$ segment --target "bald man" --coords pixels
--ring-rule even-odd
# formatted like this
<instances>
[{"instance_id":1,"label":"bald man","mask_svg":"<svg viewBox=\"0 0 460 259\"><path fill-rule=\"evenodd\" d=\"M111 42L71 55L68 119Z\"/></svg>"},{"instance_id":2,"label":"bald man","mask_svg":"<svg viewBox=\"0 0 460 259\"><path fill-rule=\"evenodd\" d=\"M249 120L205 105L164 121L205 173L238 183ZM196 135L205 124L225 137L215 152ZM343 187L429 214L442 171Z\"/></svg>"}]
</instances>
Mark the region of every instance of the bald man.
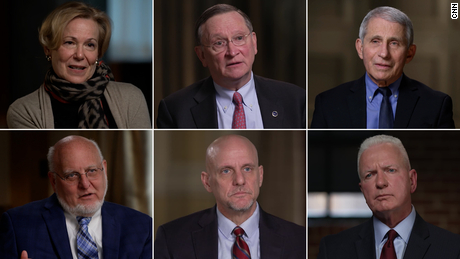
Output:
<instances>
[{"instance_id":1,"label":"bald man","mask_svg":"<svg viewBox=\"0 0 460 259\"><path fill-rule=\"evenodd\" d=\"M54 192L49 198L9 210L1 216L0 227L0 258L34 258L152 258L152 217L126 207L104 201L107 190L107 164L96 142L80 136L69 136L62 139L49 149L48 156L49 171L48 177Z\"/></svg>"},{"instance_id":2,"label":"bald man","mask_svg":"<svg viewBox=\"0 0 460 259\"><path fill-rule=\"evenodd\" d=\"M175 220L159 227L155 242L155 258L235 258L250 258L254 259L263 258L306 258L306 234L305 227L280 219L263 211L257 202L259 191L263 181L263 166L259 165L256 147L247 138L237 135L227 135L217 139L207 148L206 157L206 172L201 172L201 180L205 189L214 195L216 202L216 206Z\"/></svg>"}]
</instances>

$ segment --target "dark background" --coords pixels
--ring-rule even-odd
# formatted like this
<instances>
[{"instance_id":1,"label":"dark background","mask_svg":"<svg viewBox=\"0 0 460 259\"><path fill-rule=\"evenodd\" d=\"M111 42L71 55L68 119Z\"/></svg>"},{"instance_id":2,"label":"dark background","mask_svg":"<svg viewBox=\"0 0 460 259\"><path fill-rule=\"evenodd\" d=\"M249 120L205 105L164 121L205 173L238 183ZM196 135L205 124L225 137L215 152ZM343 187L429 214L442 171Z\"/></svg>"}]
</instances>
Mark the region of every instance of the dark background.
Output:
<instances>
[{"instance_id":1,"label":"dark background","mask_svg":"<svg viewBox=\"0 0 460 259\"><path fill-rule=\"evenodd\" d=\"M46 61L44 51L38 40L38 32L42 22L50 12L58 6L69 1L61 0L33 1L19 0L14 1L1 1L0 6L0 24L2 24L0 32L3 36L0 45L2 52L2 63L0 71L0 77L2 81L0 85L0 128L6 128L6 113L10 104L19 98L35 91L43 82L46 71L50 68L51 64ZM145 63L111 62L106 53L102 60L111 67L113 73L116 81L130 83L140 88L146 98L150 113L152 115L152 61ZM89 0L82 1L105 12L107 3L107 0ZM109 17L113 20L117 17Z\"/></svg>"},{"instance_id":2,"label":"dark background","mask_svg":"<svg viewBox=\"0 0 460 259\"><path fill-rule=\"evenodd\" d=\"M411 167L417 171L418 176L416 192L412 194L412 203L417 211L425 221L455 233L460 234L460 180L460 170L458 164L460 160L460 131L336 131L310 131L308 133L308 192L360 192L358 184L359 180L357 169L357 156L360 144L367 138L379 134L386 134L399 138L405 147L411 163ZM309 258L317 258L321 238L330 234L334 234L362 223L369 219L347 218L321 218L317 219L309 218L308 223Z\"/></svg>"},{"instance_id":3,"label":"dark background","mask_svg":"<svg viewBox=\"0 0 460 259\"><path fill-rule=\"evenodd\" d=\"M194 51L195 44L194 29L195 22L206 9L218 3L230 4L240 9L250 17L257 37L257 44L258 50L253 67L253 73L261 76L292 83L306 89L306 0L286 0L282 1L270 0L225 0L221 1L213 0L154 0L154 78L155 95L154 106L156 111L161 99L199 80L209 76L208 68L204 68L196 55Z\"/></svg>"}]
</instances>

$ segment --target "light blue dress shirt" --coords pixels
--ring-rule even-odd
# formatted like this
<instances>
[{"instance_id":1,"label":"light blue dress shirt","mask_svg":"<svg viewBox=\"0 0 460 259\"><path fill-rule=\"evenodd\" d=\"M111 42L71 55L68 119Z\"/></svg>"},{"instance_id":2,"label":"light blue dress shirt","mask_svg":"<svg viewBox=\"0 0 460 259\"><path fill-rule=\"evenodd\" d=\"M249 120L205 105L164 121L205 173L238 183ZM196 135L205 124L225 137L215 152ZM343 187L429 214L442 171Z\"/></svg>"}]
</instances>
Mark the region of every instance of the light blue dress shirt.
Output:
<instances>
[{"instance_id":1,"label":"light blue dress shirt","mask_svg":"<svg viewBox=\"0 0 460 259\"><path fill-rule=\"evenodd\" d=\"M227 218L217 209L218 231L218 259L232 259L232 248L236 238L232 233L233 230L237 225ZM252 259L260 259L260 250L259 227L259 207L256 201L256 208L253 214L243 223L239 226L245 231L244 239L248 245Z\"/></svg>"},{"instance_id":2,"label":"light blue dress shirt","mask_svg":"<svg viewBox=\"0 0 460 259\"><path fill-rule=\"evenodd\" d=\"M379 129L379 120L380 108L383 96L380 92L376 92L378 87L366 73L365 76L366 91L367 117L367 129ZM393 83L388 86L392 93L389 99L392 107L393 114L393 118L395 118L395 114L398 100L399 96L399 88L402 78L402 76Z\"/></svg>"},{"instance_id":3,"label":"light blue dress shirt","mask_svg":"<svg viewBox=\"0 0 460 259\"><path fill-rule=\"evenodd\" d=\"M247 129L263 129L263 125L262 118L255 88L253 74L251 71L251 77L250 81L236 91L242 95ZM233 114L236 106L232 103L233 95L235 91L231 90L225 88L220 86L214 82L214 86L216 91L217 117L218 117L218 129L231 129L232 127Z\"/></svg>"},{"instance_id":4,"label":"light blue dress shirt","mask_svg":"<svg viewBox=\"0 0 460 259\"><path fill-rule=\"evenodd\" d=\"M403 259L404 255L415 220L416 213L413 205L412 210L410 214L402 221L395 227L393 228L398 234L393 243L396 251L397 259ZM375 240L375 244L376 258L380 258L381 253L382 249L388 238L386 235L390 228L375 217L373 217L373 221Z\"/></svg>"}]
</instances>

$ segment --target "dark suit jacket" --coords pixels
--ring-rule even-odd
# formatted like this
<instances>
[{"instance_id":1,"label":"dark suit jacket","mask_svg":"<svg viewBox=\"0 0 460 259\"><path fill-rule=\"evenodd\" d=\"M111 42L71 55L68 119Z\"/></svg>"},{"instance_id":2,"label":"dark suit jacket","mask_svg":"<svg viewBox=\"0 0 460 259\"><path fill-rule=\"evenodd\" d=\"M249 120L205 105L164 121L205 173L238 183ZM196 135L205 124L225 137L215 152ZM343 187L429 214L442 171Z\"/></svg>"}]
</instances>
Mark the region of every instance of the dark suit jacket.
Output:
<instances>
[{"instance_id":1,"label":"dark suit jacket","mask_svg":"<svg viewBox=\"0 0 460 259\"><path fill-rule=\"evenodd\" d=\"M201 211L178 219L158 227L154 248L155 259L217 259L218 257L218 227L216 209L216 205L212 208ZM266 259L291 259L306 258L306 228L281 219L267 213L260 209L259 233L260 235L260 248L261 258Z\"/></svg>"},{"instance_id":2,"label":"dark suit jacket","mask_svg":"<svg viewBox=\"0 0 460 259\"><path fill-rule=\"evenodd\" d=\"M216 94L212 78L208 77L170 95L161 101L158 109L157 128L218 128ZM264 128L306 128L306 94L305 90L292 84L273 80L254 75L255 87L258 100L261 112ZM271 114L275 111L279 114L276 117Z\"/></svg>"},{"instance_id":3,"label":"dark suit jacket","mask_svg":"<svg viewBox=\"0 0 460 259\"><path fill-rule=\"evenodd\" d=\"M460 236L443 229L430 224L424 221L417 212L414 224L404 256L404 259L456 259L460 258ZM321 241L318 259L371 259L376 257L375 248L373 223L372 219L364 223L355 227L341 232L337 234L324 237Z\"/></svg>"},{"instance_id":4,"label":"dark suit jacket","mask_svg":"<svg viewBox=\"0 0 460 259\"><path fill-rule=\"evenodd\" d=\"M433 90L427 86L415 80L413 80L404 75L399 88L399 97L395 117L394 128L454 128L452 100L449 96L441 92ZM357 80L343 84L322 93L317 96L315 102L315 109L311 124L311 128L367 128L367 123L366 112L367 108L366 103L366 98L365 75Z\"/></svg>"},{"instance_id":5,"label":"dark suit jacket","mask_svg":"<svg viewBox=\"0 0 460 259\"><path fill-rule=\"evenodd\" d=\"M56 194L52 194L49 198L9 210L3 214L0 223L0 258L19 258L22 251L27 250L29 258L72 258L70 245L66 227L64 212L57 199ZM103 258L152 258L152 218L135 210L105 201L101 209L103 242Z\"/></svg>"}]
</instances>

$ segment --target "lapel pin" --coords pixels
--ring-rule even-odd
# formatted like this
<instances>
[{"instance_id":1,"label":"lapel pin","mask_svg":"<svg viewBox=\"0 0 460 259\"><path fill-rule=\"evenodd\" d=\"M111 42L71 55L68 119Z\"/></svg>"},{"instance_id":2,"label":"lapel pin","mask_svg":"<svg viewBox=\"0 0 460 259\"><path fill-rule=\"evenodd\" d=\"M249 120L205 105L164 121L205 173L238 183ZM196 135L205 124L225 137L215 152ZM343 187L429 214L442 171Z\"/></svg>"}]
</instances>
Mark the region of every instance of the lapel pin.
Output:
<instances>
[{"instance_id":1,"label":"lapel pin","mask_svg":"<svg viewBox=\"0 0 460 259\"><path fill-rule=\"evenodd\" d=\"M278 115L278 112L277 111L274 111L273 110L272 115L275 119Z\"/></svg>"}]
</instances>

